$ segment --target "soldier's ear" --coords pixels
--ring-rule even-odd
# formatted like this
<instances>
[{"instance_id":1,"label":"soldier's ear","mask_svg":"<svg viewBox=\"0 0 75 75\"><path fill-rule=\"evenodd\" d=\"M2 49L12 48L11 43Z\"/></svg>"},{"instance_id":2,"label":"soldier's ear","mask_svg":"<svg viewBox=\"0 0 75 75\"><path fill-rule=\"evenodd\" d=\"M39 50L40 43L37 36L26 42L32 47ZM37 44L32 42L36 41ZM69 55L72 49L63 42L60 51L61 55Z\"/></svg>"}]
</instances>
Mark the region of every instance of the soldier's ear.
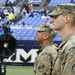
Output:
<instances>
[{"instance_id":1,"label":"soldier's ear","mask_svg":"<svg viewBox=\"0 0 75 75\"><path fill-rule=\"evenodd\" d=\"M44 34L44 39L47 39L49 36L46 34Z\"/></svg>"},{"instance_id":2,"label":"soldier's ear","mask_svg":"<svg viewBox=\"0 0 75 75\"><path fill-rule=\"evenodd\" d=\"M66 15L65 17L65 21L66 23L70 21L70 15Z\"/></svg>"}]
</instances>

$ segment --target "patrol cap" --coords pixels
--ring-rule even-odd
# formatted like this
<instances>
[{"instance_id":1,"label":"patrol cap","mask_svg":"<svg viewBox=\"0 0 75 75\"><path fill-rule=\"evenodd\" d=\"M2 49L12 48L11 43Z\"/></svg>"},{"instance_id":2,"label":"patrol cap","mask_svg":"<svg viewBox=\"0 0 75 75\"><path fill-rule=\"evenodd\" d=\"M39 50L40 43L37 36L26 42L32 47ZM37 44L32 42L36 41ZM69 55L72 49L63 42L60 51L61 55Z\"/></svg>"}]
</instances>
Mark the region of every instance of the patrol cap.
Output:
<instances>
[{"instance_id":1,"label":"patrol cap","mask_svg":"<svg viewBox=\"0 0 75 75\"><path fill-rule=\"evenodd\" d=\"M51 17L60 15L64 13L69 14L75 15L75 4L69 3L65 3L67 4L61 4L57 5L54 11L48 14L50 17L51 15Z\"/></svg>"},{"instance_id":2,"label":"patrol cap","mask_svg":"<svg viewBox=\"0 0 75 75\"><path fill-rule=\"evenodd\" d=\"M53 25L49 23L43 23L38 27L36 29L37 31L50 33L56 33L52 28L51 26Z\"/></svg>"}]
</instances>

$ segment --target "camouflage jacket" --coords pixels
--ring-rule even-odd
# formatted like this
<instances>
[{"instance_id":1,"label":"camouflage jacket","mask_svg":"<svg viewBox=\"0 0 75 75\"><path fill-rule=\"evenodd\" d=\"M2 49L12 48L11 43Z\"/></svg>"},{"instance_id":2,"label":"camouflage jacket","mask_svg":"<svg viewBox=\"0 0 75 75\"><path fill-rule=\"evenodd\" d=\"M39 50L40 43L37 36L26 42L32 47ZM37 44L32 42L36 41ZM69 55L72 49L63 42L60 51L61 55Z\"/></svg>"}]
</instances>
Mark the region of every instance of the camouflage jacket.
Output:
<instances>
[{"instance_id":1,"label":"camouflage jacket","mask_svg":"<svg viewBox=\"0 0 75 75\"><path fill-rule=\"evenodd\" d=\"M53 75L75 75L75 35L73 34L69 36L64 40L63 41L59 46L58 49L58 54L54 67L52 74Z\"/></svg>"},{"instance_id":2,"label":"camouflage jacket","mask_svg":"<svg viewBox=\"0 0 75 75\"><path fill-rule=\"evenodd\" d=\"M57 54L56 47L52 44L50 43L46 45L38 51L38 55L35 60L34 65L34 75L51 75L52 70L54 62L57 56Z\"/></svg>"}]
</instances>

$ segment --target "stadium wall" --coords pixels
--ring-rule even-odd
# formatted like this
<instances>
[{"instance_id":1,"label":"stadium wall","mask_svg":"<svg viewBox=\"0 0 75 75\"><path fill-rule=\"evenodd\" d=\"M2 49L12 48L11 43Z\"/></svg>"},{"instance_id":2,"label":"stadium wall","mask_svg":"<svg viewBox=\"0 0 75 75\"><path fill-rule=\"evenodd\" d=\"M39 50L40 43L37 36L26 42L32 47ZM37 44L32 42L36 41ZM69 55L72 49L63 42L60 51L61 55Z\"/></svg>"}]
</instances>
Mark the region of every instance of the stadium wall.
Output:
<instances>
[{"instance_id":1,"label":"stadium wall","mask_svg":"<svg viewBox=\"0 0 75 75\"><path fill-rule=\"evenodd\" d=\"M31 43L31 41L27 40L25 41L24 39L23 41L20 42L24 42L22 44L18 43L17 46L15 53L10 56L9 58L5 58L4 61L7 65L13 65L26 66L33 66L35 59L36 58L38 49L42 47L38 44L36 45L37 42L34 40L33 40L31 45L28 43ZM18 40L18 42L19 42L19 41ZM26 42L26 45L25 43Z\"/></svg>"}]
</instances>

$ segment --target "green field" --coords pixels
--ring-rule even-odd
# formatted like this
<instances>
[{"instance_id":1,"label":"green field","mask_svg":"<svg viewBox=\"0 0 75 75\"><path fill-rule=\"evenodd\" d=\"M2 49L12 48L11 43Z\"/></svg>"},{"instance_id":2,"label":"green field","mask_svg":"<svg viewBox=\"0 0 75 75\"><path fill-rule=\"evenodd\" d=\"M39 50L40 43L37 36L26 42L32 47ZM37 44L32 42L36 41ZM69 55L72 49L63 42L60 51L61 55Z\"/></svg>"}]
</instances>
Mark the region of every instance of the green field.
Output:
<instances>
[{"instance_id":1,"label":"green field","mask_svg":"<svg viewBox=\"0 0 75 75\"><path fill-rule=\"evenodd\" d=\"M33 67L31 66L6 66L6 72L7 70L6 75L33 75Z\"/></svg>"}]
</instances>

